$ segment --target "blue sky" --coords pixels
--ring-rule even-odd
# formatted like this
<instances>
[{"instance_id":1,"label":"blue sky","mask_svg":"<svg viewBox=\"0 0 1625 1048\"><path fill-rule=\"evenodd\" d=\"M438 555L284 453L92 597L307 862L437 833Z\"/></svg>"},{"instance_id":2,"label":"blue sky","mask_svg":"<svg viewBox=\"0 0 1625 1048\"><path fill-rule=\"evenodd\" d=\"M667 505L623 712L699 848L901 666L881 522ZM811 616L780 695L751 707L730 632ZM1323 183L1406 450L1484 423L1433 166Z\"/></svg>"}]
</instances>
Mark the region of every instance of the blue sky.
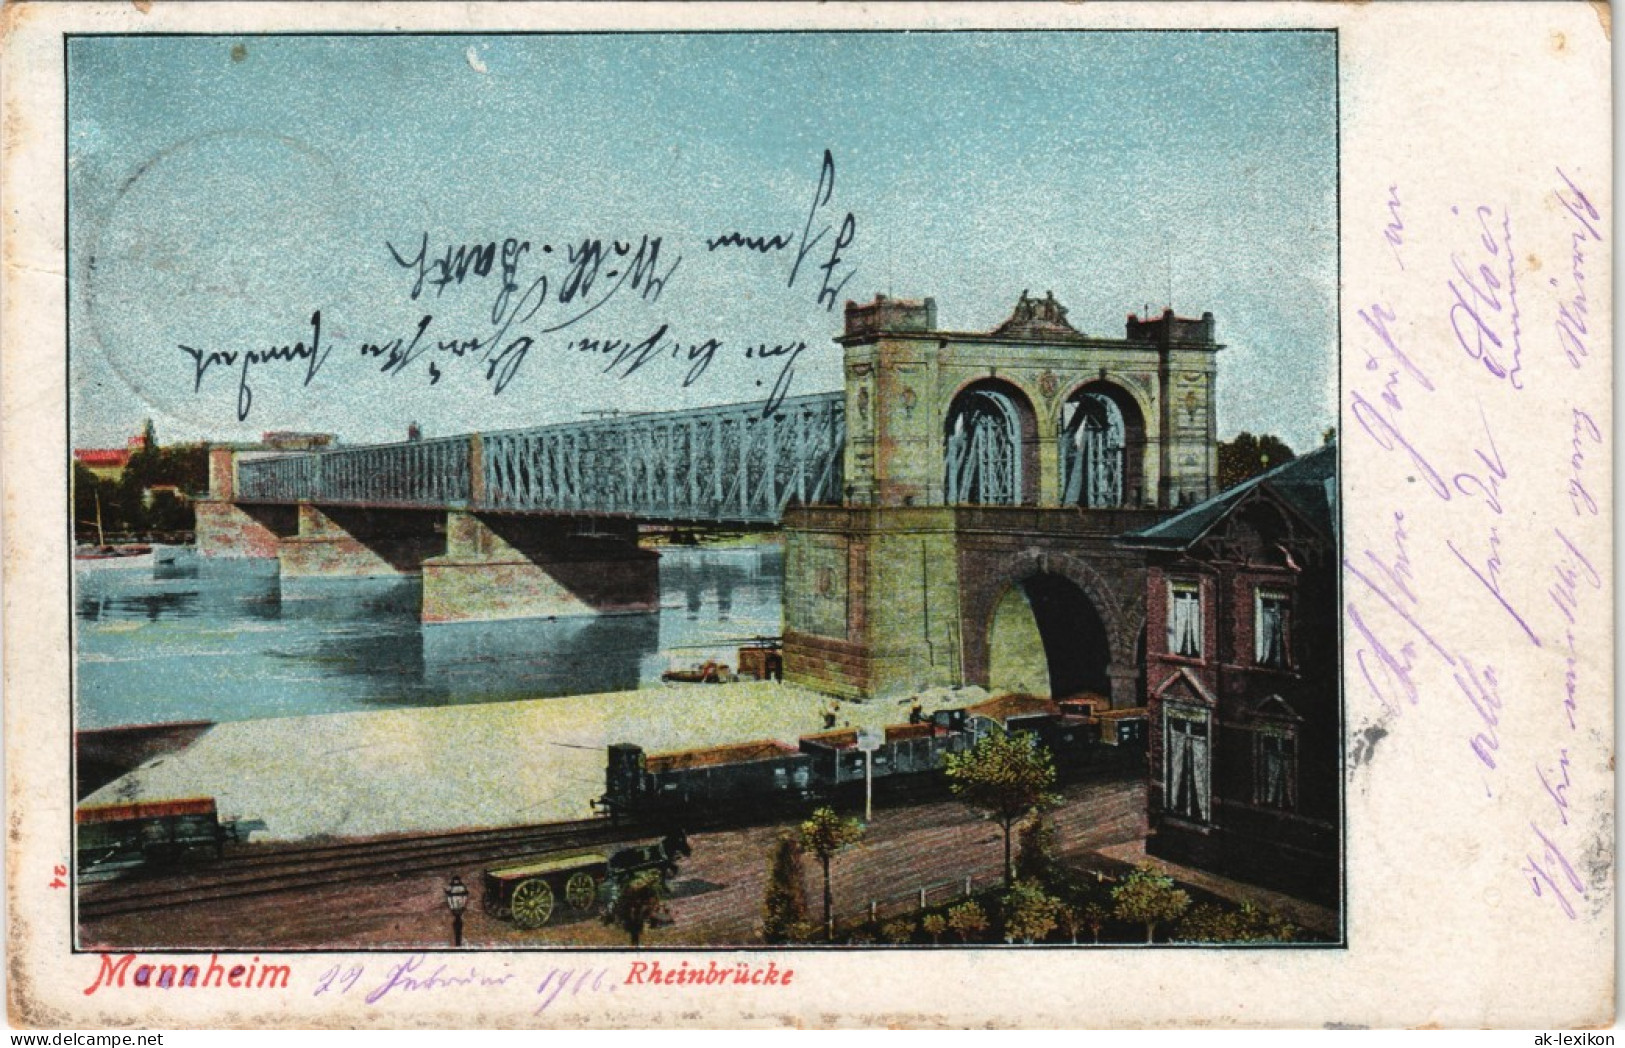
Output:
<instances>
[{"instance_id":1,"label":"blue sky","mask_svg":"<svg viewBox=\"0 0 1625 1048\"><path fill-rule=\"evenodd\" d=\"M1053 291L1081 330L1120 338L1125 314L1170 302L1182 315L1216 314L1220 338L1219 434L1269 431L1305 451L1335 419L1336 271L1335 37L1308 33L880 34L81 38L69 44L69 169L75 446L119 445L149 415L163 440L254 437L271 428L335 431L347 442L400 439L412 420L430 435L566 421L598 409L648 410L758 399L777 377L780 362L746 358L746 346L804 343L790 393L838 388L840 303L885 294L936 297L941 327L985 331L1006 318L1021 290ZM490 337L500 277L476 277L410 298L415 273L392 260L387 243L411 258L426 233L432 257L457 244L529 240L514 272L522 292L543 275L552 299L505 336L535 339L499 395L474 354L428 353L393 373L358 347L410 336L432 314L420 347L440 339ZM659 236L662 274L680 256L657 299L623 287L588 316L546 335L606 292L558 302L570 248L592 238L637 244ZM729 232L801 234L828 148L836 183L811 232L852 213L856 230L831 279L848 278L830 312L817 299L834 227L785 286L794 252L707 251L706 239ZM576 350L578 338L643 340L662 328L685 346L717 338L722 347L686 389L690 363L661 357L626 377L604 372L611 358ZM239 421L241 353L309 340L318 309L325 360L311 379L306 360L253 363L247 417ZM183 347L240 355L204 371Z\"/></svg>"}]
</instances>

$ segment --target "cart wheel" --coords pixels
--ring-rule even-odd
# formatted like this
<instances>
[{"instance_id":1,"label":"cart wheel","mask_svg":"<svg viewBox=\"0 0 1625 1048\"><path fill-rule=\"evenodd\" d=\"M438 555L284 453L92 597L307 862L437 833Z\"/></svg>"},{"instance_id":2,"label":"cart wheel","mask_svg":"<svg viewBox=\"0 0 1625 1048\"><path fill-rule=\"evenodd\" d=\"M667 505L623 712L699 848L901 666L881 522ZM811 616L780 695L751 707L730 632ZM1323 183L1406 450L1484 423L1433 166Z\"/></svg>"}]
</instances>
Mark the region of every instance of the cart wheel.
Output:
<instances>
[{"instance_id":1,"label":"cart wheel","mask_svg":"<svg viewBox=\"0 0 1625 1048\"><path fill-rule=\"evenodd\" d=\"M522 929L532 929L541 927L550 919L555 903L554 891L547 881L538 878L524 881L514 890L510 905L514 923Z\"/></svg>"},{"instance_id":2,"label":"cart wheel","mask_svg":"<svg viewBox=\"0 0 1625 1048\"><path fill-rule=\"evenodd\" d=\"M591 875L585 872L576 872L570 876L565 886L565 896L570 905L578 912L588 912L597 898L597 883Z\"/></svg>"}]
</instances>

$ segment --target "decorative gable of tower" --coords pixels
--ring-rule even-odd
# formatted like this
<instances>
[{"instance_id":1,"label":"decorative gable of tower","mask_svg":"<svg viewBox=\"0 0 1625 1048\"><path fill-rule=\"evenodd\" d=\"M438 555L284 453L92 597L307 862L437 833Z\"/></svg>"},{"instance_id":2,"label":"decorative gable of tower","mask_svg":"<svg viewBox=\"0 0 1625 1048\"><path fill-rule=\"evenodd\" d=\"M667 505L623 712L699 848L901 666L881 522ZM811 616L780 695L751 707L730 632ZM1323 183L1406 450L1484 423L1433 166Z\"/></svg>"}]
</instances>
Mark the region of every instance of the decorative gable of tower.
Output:
<instances>
[{"instance_id":1,"label":"decorative gable of tower","mask_svg":"<svg viewBox=\"0 0 1625 1048\"><path fill-rule=\"evenodd\" d=\"M995 337L1044 341L1085 339L1084 334L1076 330L1067 320L1067 310L1055 298L1051 290L1043 299L1032 298L1024 289L1010 317L991 332Z\"/></svg>"}]
</instances>

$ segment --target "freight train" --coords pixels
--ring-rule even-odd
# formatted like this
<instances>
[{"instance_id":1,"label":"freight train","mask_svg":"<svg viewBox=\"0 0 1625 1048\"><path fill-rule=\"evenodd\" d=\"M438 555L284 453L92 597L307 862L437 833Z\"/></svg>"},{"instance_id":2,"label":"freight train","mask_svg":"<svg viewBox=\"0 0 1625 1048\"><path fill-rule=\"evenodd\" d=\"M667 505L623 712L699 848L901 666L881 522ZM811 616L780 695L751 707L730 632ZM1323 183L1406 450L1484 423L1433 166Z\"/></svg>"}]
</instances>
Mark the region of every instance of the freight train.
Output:
<instances>
[{"instance_id":1,"label":"freight train","mask_svg":"<svg viewBox=\"0 0 1625 1048\"><path fill-rule=\"evenodd\" d=\"M968 707L943 709L926 716L917 710L909 723L890 725L866 738L850 728L802 736L795 747L772 739L673 752L647 753L640 745L621 743L609 746L605 793L596 805L609 815L695 822L695 818L808 807L863 788L868 760L876 790L889 791L928 786L940 779L948 755L970 750L983 733L993 730L1031 733L1051 754L1058 772L1065 776L1085 768L1111 763L1143 761L1146 732L1145 709L1108 710L1105 700L1089 697L1057 701L1029 695L1008 694Z\"/></svg>"},{"instance_id":2,"label":"freight train","mask_svg":"<svg viewBox=\"0 0 1625 1048\"><path fill-rule=\"evenodd\" d=\"M226 842L236 839L236 823L219 819L214 799L206 796L149 802L88 805L76 810L78 866L83 871L105 863L127 862L174 863L199 850L221 857Z\"/></svg>"}]
</instances>

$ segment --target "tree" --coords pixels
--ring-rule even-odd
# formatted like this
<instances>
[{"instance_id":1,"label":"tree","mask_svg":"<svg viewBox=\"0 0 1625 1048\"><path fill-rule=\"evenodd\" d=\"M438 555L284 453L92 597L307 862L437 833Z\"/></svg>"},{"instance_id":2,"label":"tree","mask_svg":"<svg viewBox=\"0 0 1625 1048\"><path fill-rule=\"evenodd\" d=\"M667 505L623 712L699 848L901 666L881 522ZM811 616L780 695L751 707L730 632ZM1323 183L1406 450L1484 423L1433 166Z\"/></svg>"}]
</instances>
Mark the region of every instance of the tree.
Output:
<instances>
[{"instance_id":1,"label":"tree","mask_svg":"<svg viewBox=\"0 0 1625 1048\"><path fill-rule=\"evenodd\" d=\"M1058 919L1060 926L1069 936L1072 945L1078 945L1079 934L1082 929L1088 926L1083 907L1063 904L1058 911Z\"/></svg>"},{"instance_id":2,"label":"tree","mask_svg":"<svg viewBox=\"0 0 1625 1048\"><path fill-rule=\"evenodd\" d=\"M1182 942L1205 943L1224 943L1240 941L1240 928L1234 911L1213 903L1202 903L1192 907L1180 920L1174 937Z\"/></svg>"},{"instance_id":3,"label":"tree","mask_svg":"<svg viewBox=\"0 0 1625 1048\"><path fill-rule=\"evenodd\" d=\"M915 926L911 920L903 919L897 919L884 924L881 929L882 936L889 944L900 945L910 942L914 936Z\"/></svg>"},{"instance_id":4,"label":"tree","mask_svg":"<svg viewBox=\"0 0 1625 1048\"><path fill-rule=\"evenodd\" d=\"M616 891L604 917L605 922L619 927L628 934L633 948L639 947L644 930L660 913L669 895L662 872L655 870L646 870L632 876Z\"/></svg>"},{"instance_id":5,"label":"tree","mask_svg":"<svg viewBox=\"0 0 1625 1048\"><path fill-rule=\"evenodd\" d=\"M119 479L121 484L128 484L138 493L156 484L165 482L161 472L162 459L153 422L149 419L144 421L140 445L132 451Z\"/></svg>"},{"instance_id":6,"label":"tree","mask_svg":"<svg viewBox=\"0 0 1625 1048\"><path fill-rule=\"evenodd\" d=\"M139 445L132 450L116 481L98 480L87 472L82 478L75 469L75 520L81 541L96 533L96 514L99 506L104 534L129 537L156 532L194 531L196 512L189 498L208 491L209 445L200 443L161 448L152 421L144 421ZM177 489L184 497L160 490L168 485Z\"/></svg>"},{"instance_id":7,"label":"tree","mask_svg":"<svg viewBox=\"0 0 1625 1048\"><path fill-rule=\"evenodd\" d=\"M1273 911L1256 911L1251 903L1244 903L1241 909L1244 922L1254 919L1252 915L1256 913L1256 923L1249 925L1260 934L1260 938L1253 941L1278 942L1291 942L1298 938L1299 929L1286 917Z\"/></svg>"},{"instance_id":8,"label":"tree","mask_svg":"<svg viewBox=\"0 0 1625 1048\"><path fill-rule=\"evenodd\" d=\"M209 445L205 443L192 443L159 448L158 472L162 483L172 484L189 496L207 495L209 484Z\"/></svg>"},{"instance_id":9,"label":"tree","mask_svg":"<svg viewBox=\"0 0 1625 1048\"><path fill-rule=\"evenodd\" d=\"M1014 884L1011 844L1012 829L1019 819L1054 806L1059 800L1049 792L1055 781L1055 771L1048 750L1038 745L1036 737L1029 733L1007 733L995 730L982 734L970 751L947 755L946 773L955 796L972 808L983 812L1000 824L1004 834L1004 877L1007 890Z\"/></svg>"},{"instance_id":10,"label":"tree","mask_svg":"<svg viewBox=\"0 0 1625 1048\"><path fill-rule=\"evenodd\" d=\"M932 913L923 918L921 925L924 932L931 936L933 945L940 945L940 937L948 929L947 919L941 913Z\"/></svg>"},{"instance_id":11,"label":"tree","mask_svg":"<svg viewBox=\"0 0 1625 1048\"><path fill-rule=\"evenodd\" d=\"M1049 882L1055 870L1053 854L1054 830L1040 810L1023 824L1018 834L1015 873L1017 881L1029 880L1041 883Z\"/></svg>"},{"instance_id":12,"label":"tree","mask_svg":"<svg viewBox=\"0 0 1625 1048\"><path fill-rule=\"evenodd\" d=\"M808 918L808 902L806 896L801 848L796 838L787 832L779 836L773 848L764 902L764 939L770 943L782 943L793 939L797 927L806 923Z\"/></svg>"},{"instance_id":13,"label":"tree","mask_svg":"<svg viewBox=\"0 0 1625 1048\"><path fill-rule=\"evenodd\" d=\"M1256 436L1243 430L1233 441L1218 443L1218 482L1221 490L1226 490L1250 478L1294 459L1296 455L1289 446L1273 435Z\"/></svg>"},{"instance_id":14,"label":"tree","mask_svg":"<svg viewBox=\"0 0 1625 1048\"><path fill-rule=\"evenodd\" d=\"M822 867L823 879L823 921L827 937L832 931L831 861L836 854L862 837L865 828L857 820L840 816L832 808L825 806L815 810L809 819L800 825L800 844L803 849L817 857Z\"/></svg>"},{"instance_id":15,"label":"tree","mask_svg":"<svg viewBox=\"0 0 1625 1048\"><path fill-rule=\"evenodd\" d=\"M146 513L148 530L152 532L166 533L195 530L195 515L189 503L182 501L169 491L152 492L150 505L146 506Z\"/></svg>"},{"instance_id":16,"label":"tree","mask_svg":"<svg viewBox=\"0 0 1625 1048\"><path fill-rule=\"evenodd\" d=\"M1056 928L1061 918L1062 903L1044 891L1041 885L1034 881L1020 881L1004 898L1006 941L1018 939L1027 944L1042 940Z\"/></svg>"},{"instance_id":17,"label":"tree","mask_svg":"<svg viewBox=\"0 0 1625 1048\"><path fill-rule=\"evenodd\" d=\"M1098 945L1100 941L1100 934L1109 915L1107 908L1101 903L1097 901L1089 901L1082 907L1081 917L1084 923L1090 930L1093 943Z\"/></svg>"},{"instance_id":18,"label":"tree","mask_svg":"<svg viewBox=\"0 0 1625 1048\"><path fill-rule=\"evenodd\" d=\"M1217 943L1254 942L1291 942L1296 936L1296 928L1276 913L1260 910L1248 901L1238 909L1213 903L1204 903L1195 906L1180 920L1176 935L1181 941Z\"/></svg>"},{"instance_id":19,"label":"tree","mask_svg":"<svg viewBox=\"0 0 1625 1048\"><path fill-rule=\"evenodd\" d=\"M985 913L979 904L973 901L968 901L950 908L947 915L947 925L959 938L962 943L967 943L987 929L988 921Z\"/></svg>"},{"instance_id":20,"label":"tree","mask_svg":"<svg viewBox=\"0 0 1625 1048\"><path fill-rule=\"evenodd\" d=\"M1152 943L1157 925L1177 921L1190 906L1191 901L1187 893L1177 888L1172 880L1149 865L1141 865L1112 891L1115 916L1126 923L1144 924L1147 931L1146 943Z\"/></svg>"}]
</instances>

